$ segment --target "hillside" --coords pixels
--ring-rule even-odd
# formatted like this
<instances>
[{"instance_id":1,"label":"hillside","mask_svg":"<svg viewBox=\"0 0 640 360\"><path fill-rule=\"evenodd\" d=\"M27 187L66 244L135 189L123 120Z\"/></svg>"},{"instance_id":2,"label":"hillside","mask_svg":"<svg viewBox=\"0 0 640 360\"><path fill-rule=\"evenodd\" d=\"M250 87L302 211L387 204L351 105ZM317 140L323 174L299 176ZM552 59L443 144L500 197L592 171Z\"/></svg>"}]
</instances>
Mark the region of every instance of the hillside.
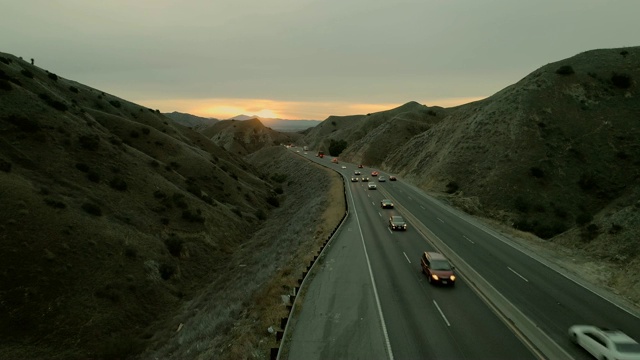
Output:
<instances>
[{"instance_id":1,"label":"hillside","mask_svg":"<svg viewBox=\"0 0 640 360\"><path fill-rule=\"evenodd\" d=\"M305 135L305 142L325 146L329 140L346 141L347 146L340 156L347 161L377 166L449 201L472 214L496 220L506 225L582 252L596 260L612 263L619 270L607 277L608 285L617 287L638 302L640 297L640 279L636 276L629 278L629 273L640 273L639 211L640 207L640 137L638 80L640 76L640 47L588 51L541 67L521 80L486 99L452 108L434 110L435 116L414 115L415 123L398 121L400 108L421 109L413 101L399 108L367 116L331 117Z\"/></svg>"},{"instance_id":2,"label":"hillside","mask_svg":"<svg viewBox=\"0 0 640 360\"><path fill-rule=\"evenodd\" d=\"M219 146L227 150L232 153L244 156L252 153L266 146L280 145L287 143L293 143L302 136L296 133L283 133L276 131L264 126L257 117L249 120L225 120L221 121L198 131L203 135Z\"/></svg>"},{"instance_id":3,"label":"hillside","mask_svg":"<svg viewBox=\"0 0 640 360\"><path fill-rule=\"evenodd\" d=\"M299 273L287 255L272 259L246 249L279 246L282 233L264 232L283 222L280 204L287 205L287 211L298 211L301 199L307 202L309 218L299 219L300 226L314 230L321 213L328 175L323 172L313 174L319 191L313 193L313 199L287 196L296 192L294 184L282 184L284 174L272 173L278 166L253 163L218 146L199 133L171 121L156 110L149 109L46 71L9 54L0 53L0 260L4 268L0 285L0 358L44 358L51 359L124 358L145 350L157 350L177 335L175 319L208 323L207 331L221 332L238 319L251 302L243 302L269 286L283 290L283 284L270 285L268 280L287 264L292 277ZM216 308L206 315L225 320L219 324L207 321L190 307L206 298L206 293L235 300L234 313L225 312L230 308ZM245 282L231 265L254 263L262 266L261 276ZM271 338L266 334L242 342L248 349ZM306 249L307 244L296 233L294 245ZM196 337L203 335L192 328L188 333ZM278 281L293 281L282 275ZM292 257L296 248L289 248Z\"/></svg>"},{"instance_id":4,"label":"hillside","mask_svg":"<svg viewBox=\"0 0 640 360\"><path fill-rule=\"evenodd\" d=\"M183 126L189 127L197 131L200 129L205 128L219 121L218 119L201 117L185 113L181 113L175 111L170 113L163 113L164 116Z\"/></svg>"}]
</instances>

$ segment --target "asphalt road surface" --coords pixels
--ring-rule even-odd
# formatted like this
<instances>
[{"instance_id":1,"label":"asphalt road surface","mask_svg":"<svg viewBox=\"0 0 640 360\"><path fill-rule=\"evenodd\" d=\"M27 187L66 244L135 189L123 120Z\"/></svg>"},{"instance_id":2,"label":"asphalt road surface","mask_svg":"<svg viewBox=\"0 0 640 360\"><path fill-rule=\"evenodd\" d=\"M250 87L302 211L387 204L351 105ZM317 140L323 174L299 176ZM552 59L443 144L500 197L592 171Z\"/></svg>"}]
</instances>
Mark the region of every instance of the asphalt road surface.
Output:
<instances>
[{"instance_id":1,"label":"asphalt road surface","mask_svg":"<svg viewBox=\"0 0 640 360\"><path fill-rule=\"evenodd\" d=\"M580 282L549 263L492 231L472 218L426 195L415 187L399 181L377 182L378 190L368 190L365 182L349 182L356 169L375 181L369 168L359 169L353 164L332 164L329 159L319 159L310 154L299 154L333 168L344 175L350 214L305 283L307 293L296 314L296 325L286 337L289 359L466 359L589 358L589 354L572 344L567 337L567 328L574 324L590 324L619 329L640 340L640 322L634 309L627 309L608 300L607 294ZM459 277L455 287L432 286L420 270L420 255L425 251L443 252L456 268ZM408 223L408 231L390 231L387 218L392 215L402 215ZM395 209L381 209L380 202L383 198L390 199L396 204Z\"/></svg>"}]
</instances>

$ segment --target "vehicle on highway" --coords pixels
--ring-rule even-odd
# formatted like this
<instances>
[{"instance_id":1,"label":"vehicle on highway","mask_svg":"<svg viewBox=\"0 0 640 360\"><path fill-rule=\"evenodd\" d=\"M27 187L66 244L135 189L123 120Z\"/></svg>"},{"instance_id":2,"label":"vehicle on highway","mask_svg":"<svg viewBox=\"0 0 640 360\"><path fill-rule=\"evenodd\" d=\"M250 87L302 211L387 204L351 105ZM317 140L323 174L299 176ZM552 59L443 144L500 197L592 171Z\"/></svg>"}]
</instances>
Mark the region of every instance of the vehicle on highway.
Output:
<instances>
[{"instance_id":1,"label":"vehicle on highway","mask_svg":"<svg viewBox=\"0 0 640 360\"><path fill-rule=\"evenodd\" d=\"M369 177L362 177L361 180L363 182L367 182L369 181Z\"/></svg>"},{"instance_id":2,"label":"vehicle on highway","mask_svg":"<svg viewBox=\"0 0 640 360\"><path fill-rule=\"evenodd\" d=\"M455 285L456 277L454 273L454 268L442 254L435 252L424 252L421 257L421 262L422 272L427 275L429 283L440 283L440 284L453 286Z\"/></svg>"},{"instance_id":3,"label":"vehicle on highway","mask_svg":"<svg viewBox=\"0 0 640 360\"><path fill-rule=\"evenodd\" d=\"M407 230L407 225L402 216L394 215L389 218L389 225L392 231L393 230Z\"/></svg>"},{"instance_id":4,"label":"vehicle on highway","mask_svg":"<svg viewBox=\"0 0 640 360\"><path fill-rule=\"evenodd\" d=\"M386 180L387 179L383 176L379 176L378 181L381 182L385 182Z\"/></svg>"},{"instance_id":5,"label":"vehicle on highway","mask_svg":"<svg viewBox=\"0 0 640 360\"><path fill-rule=\"evenodd\" d=\"M396 176L389 176L389 180L392 181L397 181L397 180Z\"/></svg>"},{"instance_id":6,"label":"vehicle on highway","mask_svg":"<svg viewBox=\"0 0 640 360\"><path fill-rule=\"evenodd\" d=\"M370 173L372 174L370 175L374 177L379 175L379 172L377 171L373 171Z\"/></svg>"},{"instance_id":7,"label":"vehicle on highway","mask_svg":"<svg viewBox=\"0 0 640 360\"><path fill-rule=\"evenodd\" d=\"M346 169L347 167L343 165L344 166L341 166L342 169Z\"/></svg>"},{"instance_id":8,"label":"vehicle on highway","mask_svg":"<svg viewBox=\"0 0 640 360\"><path fill-rule=\"evenodd\" d=\"M359 179L356 177L352 177L351 180L351 182L359 182Z\"/></svg>"},{"instance_id":9,"label":"vehicle on highway","mask_svg":"<svg viewBox=\"0 0 640 360\"><path fill-rule=\"evenodd\" d=\"M364 165L360 164L359 163L358 168L363 168L363 166Z\"/></svg>"},{"instance_id":10,"label":"vehicle on highway","mask_svg":"<svg viewBox=\"0 0 640 360\"><path fill-rule=\"evenodd\" d=\"M307 155L309 153L305 152L304 151L304 155Z\"/></svg>"},{"instance_id":11,"label":"vehicle on highway","mask_svg":"<svg viewBox=\"0 0 640 360\"><path fill-rule=\"evenodd\" d=\"M583 348L597 359L640 359L640 344L636 341L624 333L618 330L612 330L590 325L573 325L568 329L569 336L572 341Z\"/></svg>"},{"instance_id":12,"label":"vehicle on highway","mask_svg":"<svg viewBox=\"0 0 640 360\"><path fill-rule=\"evenodd\" d=\"M392 201L388 199L385 199L381 200L381 207L384 208L388 208L393 209L394 207L394 205Z\"/></svg>"},{"instance_id":13,"label":"vehicle on highway","mask_svg":"<svg viewBox=\"0 0 640 360\"><path fill-rule=\"evenodd\" d=\"M373 190L377 189L377 185L373 182L369 182L368 185L368 189Z\"/></svg>"},{"instance_id":14,"label":"vehicle on highway","mask_svg":"<svg viewBox=\"0 0 640 360\"><path fill-rule=\"evenodd\" d=\"M361 175L361 172L357 170L355 172L354 170L354 175Z\"/></svg>"}]
</instances>

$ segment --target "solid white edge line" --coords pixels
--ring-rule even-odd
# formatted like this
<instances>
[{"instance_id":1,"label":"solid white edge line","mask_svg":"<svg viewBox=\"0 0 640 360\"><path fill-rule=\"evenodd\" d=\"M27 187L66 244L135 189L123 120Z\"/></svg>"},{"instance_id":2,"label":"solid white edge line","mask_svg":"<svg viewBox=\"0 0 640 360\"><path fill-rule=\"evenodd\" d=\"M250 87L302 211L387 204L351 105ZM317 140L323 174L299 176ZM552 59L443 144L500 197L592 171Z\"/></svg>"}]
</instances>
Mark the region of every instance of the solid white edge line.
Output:
<instances>
[{"instance_id":1,"label":"solid white edge line","mask_svg":"<svg viewBox=\"0 0 640 360\"><path fill-rule=\"evenodd\" d=\"M436 217L437 219L438 220L443 223L444 223L444 221L438 217Z\"/></svg>"},{"instance_id":2,"label":"solid white edge line","mask_svg":"<svg viewBox=\"0 0 640 360\"><path fill-rule=\"evenodd\" d=\"M410 264L411 262L408 257L406 253L404 251L403 253L406 259Z\"/></svg>"},{"instance_id":3,"label":"solid white edge line","mask_svg":"<svg viewBox=\"0 0 640 360\"><path fill-rule=\"evenodd\" d=\"M450 323L448 321L446 317L440 308L435 300L433 300L433 302L438 311L444 320L448 327L450 327Z\"/></svg>"},{"instance_id":4,"label":"solid white edge line","mask_svg":"<svg viewBox=\"0 0 640 360\"><path fill-rule=\"evenodd\" d=\"M393 360L394 358L392 351L388 333L386 327L384 318L378 293L369 258L360 223L352 193L349 190L349 194L353 205L353 212L359 228L360 230L360 234L366 260L371 281L377 308L380 319L383 335L387 349L387 352L389 360Z\"/></svg>"},{"instance_id":5,"label":"solid white edge line","mask_svg":"<svg viewBox=\"0 0 640 360\"><path fill-rule=\"evenodd\" d=\"M527 282L529 282L528 279L527 279L511 268L509 267L507 267L509 270L518 276L522 279Z\"/></svg>"},{"instance_id":6,"label":"solid white edge line","mask_svg":"<svg viewBox=\"0 0 640 360\"><path fill-rule=\"evenodd\" d=\"M473 244L474 244L476 243L467 237L468 236L463 235L464 238Z\"/></svg>"}]
</instances>

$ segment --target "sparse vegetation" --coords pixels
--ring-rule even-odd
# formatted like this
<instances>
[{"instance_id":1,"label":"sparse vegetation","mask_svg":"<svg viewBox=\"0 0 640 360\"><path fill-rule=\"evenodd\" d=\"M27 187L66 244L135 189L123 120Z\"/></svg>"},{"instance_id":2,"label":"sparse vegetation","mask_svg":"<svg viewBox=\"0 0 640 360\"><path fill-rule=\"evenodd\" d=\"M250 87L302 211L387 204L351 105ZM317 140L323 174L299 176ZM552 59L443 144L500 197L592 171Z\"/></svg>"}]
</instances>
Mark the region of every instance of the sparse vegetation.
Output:
<instances>
[{"instance_id":1,"label":"sparse vegetation","mask_svg":"<svg viewBox=\"0 0 640 360\"><path fill-rule=\"evenodd\" d=\"M328 149L330 155L333 156L339 156L342 152L347 146L347 142L344 140L335 140L331 139L330 142Z\"/></svg>"},{"instance_id":2,"label":"sparse vegetation","mask_svg":"<svg viewBox=\"0 0 640 360\"><path fill-rule=\"evenodd\" d=\"M545 175L543 170L537 167L531 167L530 170L530 174L534 177L539 178L543 178Z\"/></svg>"},{"instance_id":3,"label":"sparse vegetation","mask_svg":"<svg viewBox=\"0 0 640 360\"><path fill-rule=\"evenodd\" d=\"M79 142L82 148L89 150L94 151L98 149L100 144L100 139L98 135L83 135L79 137Z\"/></svg>"},{"instance_id":4,"label":"sparse vegetation","mask_svg":"<svg viewBox=\"0 0 640 360\"><path fill-rule=\"evenodd\" d=\"M58 80L58 76L56 74L52 73L48 73L48 78L54 81L57 81Z\"/></svg>"},{"instance_id":5,"label":"sparse vegetation","mask_svg":"<svg viewBox=\"0 0 640 360\"><path fill-rule=\"evenodd\" d=\"M572 67L568 65L563 65L555 71L557 73L555 74L564 75L571 75L575 73Z\"/></svg>"},{"instance_id":6,"label":"sparse vegetation","mask_svg":"<svg viewBox=\"0 0 640 360\"><path fill-rule=\"evenodd\" d=\"M164 243L167 249L172 256L176 257L180 257L180 255L182 251L184 242L181 238L174 234L171 234L168 238L164 240Z\"/></svg>"},{"instance_id":7,"label":"sparse vegetation","mask_svg":"<svg viewBox=\"0 0 640 360\"><path fill-rule=\"evenodd\" d=\"M268 201L266 202L272 206L277 207L281 206L280 205L280 203L277 197L273 196L268 196L266 200Z\"/></svg>"},{"instance_id":8,"label":"sparse vegetation","mask_svg":"<svg viewBox=\"0 0 640 360\"><path fill-rule=\"evenodd\" d=\"M120 177L114 177L109 183L110 187L116 190L121 191L126 191L128 186L127 185L126 181Z\"/></svg>"},{"instance_id":9,"label":"sparse vegetation","mask_svg":"<svg viewBox=\"0 0 640 360\"><path fill-rule=\"evenodd\" d=\"M632 81L630 76L626 74L621 74L613 73L611 77L611 81L615 87L622 89L627 89L631 87Z\"/></svg>"},{"instance_id":10,"label":"sparse vegetation","mask_svg":"<svg viewBox=\"0 0 640 360\"><path fill-rule=\"evenodd\" d=\"M450 181L446 186L446 192L450 194L452 194L458 191L459 189L459 185L454 181Z\"/></svg>"},{"instance_id":11,"label":"sparse vegetation","mask_svg":"<svg viewBox=\"0 0 640 360\"><path fill-rule=\"evenodd\" d=\"M102 216L102 212L101 208L97 205L93 203L83 203L81 207L84 211L92 215L97 216Z\"/></svg>"},{"instance_id":12,"label":"sparse vegetation","mask_svg":"<svg viewBox=\"0 0 640 360\"><path fill-rule=\"evenodd\" d=\"M77 94L78 93L79 93L78 87L77 89L75 86L69 86L69 90L72 92Z\"/></svg>"},{"instance_id":13,"label":"sparse vegetation","mask_svg":"<svg viewBox=\"0 0 640 360\"><path fill-rule=\"evenodd\" d=\"M10 172L12 167L12 163L1 158L0 159L0 171L6 172L6 173Z\"/></svg>"},{"instance_id":14,"label":"sparse vegetation","mask_svg":"<svg viewBox=\"0 0 640 360\"><path fill-rule=\"evenodd\" d=\"M26 69L22 69L24 70L21 70L21 74L26 77L32 79L34 78L34 74L30 71Z\"/></svg>"},{"instance_id":15,"label":"sparse vegetation","mask_svg":"<svg viewBox=\"0 0 640 360\"><path fill-rule=\"evenodd\" d=\"M44 200L45 204L51 207L55 208L62 209L66 208L66 204L60 201L54 199L46 198Z\"/></svg>"}]
</instances>

